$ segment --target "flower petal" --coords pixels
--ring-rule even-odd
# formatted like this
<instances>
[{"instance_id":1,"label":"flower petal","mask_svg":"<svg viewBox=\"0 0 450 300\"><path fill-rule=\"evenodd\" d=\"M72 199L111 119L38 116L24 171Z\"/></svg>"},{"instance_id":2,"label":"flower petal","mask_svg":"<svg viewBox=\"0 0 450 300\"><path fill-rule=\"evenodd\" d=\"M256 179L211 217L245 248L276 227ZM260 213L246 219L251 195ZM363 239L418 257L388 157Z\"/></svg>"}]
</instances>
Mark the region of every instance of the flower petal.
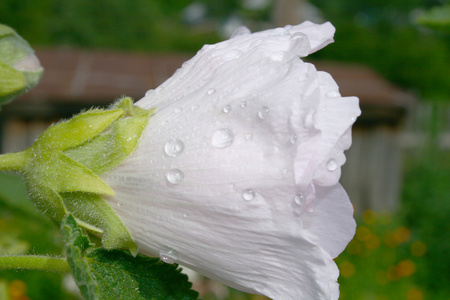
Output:
<instances>
[{"instance_id":1,"label":"flower petal","mask_svg":"<svg viewBox=\"0 0 450 300\"><path fill-rule=\"evenodd\" d=\"M345 162L344 150L350 146L350 128L360 111L356 97L341 98L336 84L329 74L317 71L313 65L303 62L299 57L317 50L331 42L334 29L331 24L316 25L306 21L299 25L250 34L243 28L231 39L215 45L206 45L168 80L137 103L140 107L156 109L135 150L122 164L102 177L116 194L106 198L136 240L141 253L177 262L230 286L252 293L260 293L276 299L337 299L339 294L337 281L338 271L332 258L342 251L354 234L355 226L348 197L338 183L341 165Z\"/></svg>"}]
</instances>

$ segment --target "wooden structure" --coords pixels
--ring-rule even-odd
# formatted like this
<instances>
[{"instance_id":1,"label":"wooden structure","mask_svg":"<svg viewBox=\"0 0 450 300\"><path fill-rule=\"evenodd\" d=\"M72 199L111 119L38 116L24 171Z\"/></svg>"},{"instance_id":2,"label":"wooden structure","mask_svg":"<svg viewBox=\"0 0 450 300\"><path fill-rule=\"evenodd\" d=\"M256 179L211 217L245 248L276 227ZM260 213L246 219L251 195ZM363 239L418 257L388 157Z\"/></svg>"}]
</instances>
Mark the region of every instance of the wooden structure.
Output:
<instances>
[{"instance_id":1,"label":"wooden structure","mask_svg":"<svg viewBox=\"0 0 450 300\"><path fill-rule=\"evenodd\" d=\"M29 146L34 140L50 123L69 116L85 108L109 104L123 94L139 100L148 89L153 89L170 77L177 68L190 57L185 55L157 55L82 51L66 49L42 49L36 52L45 70L42 80L38 87L3 108L0 114L0 144L2 152L19 151ZM401 183L401 148L399 144L399 133L409 107L415 101L410 95L395 87L368 68L362 66L320 61L315 63L317 69L329 72L338 83L342 96L359 96L363 115L357 120L353 130L353 146L346 154L347 162L343 169L341 182L345 187L358 212L368 209L381 210L393 210L398 202Z\"/></svg>"}]
</instances>

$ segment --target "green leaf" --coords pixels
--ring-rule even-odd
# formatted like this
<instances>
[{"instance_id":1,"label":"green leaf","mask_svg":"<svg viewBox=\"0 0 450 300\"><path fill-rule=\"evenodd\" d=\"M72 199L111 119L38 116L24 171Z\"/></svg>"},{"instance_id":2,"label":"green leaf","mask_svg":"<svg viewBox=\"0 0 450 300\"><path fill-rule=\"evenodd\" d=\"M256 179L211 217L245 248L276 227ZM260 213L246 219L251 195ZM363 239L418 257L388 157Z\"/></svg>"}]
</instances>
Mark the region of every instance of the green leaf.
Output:
<instances>
[{"instance_id":1,"label":"green leaf","mask_svg":"<svg viewBox=\"0 0 450 300\"><path fill-rule=\"evenodd\" d=\"M62 224L61 228L65 243L68 260L74 278L86 300L109 300L124 299L183 300L197 299L198 293L193 291L186 275L182 274L176 265L165 264L157 259L139 255L135 257L118 250L110 251L102 249L94 249L85 235L81 231L73 217L68 215Z\"/></svg>"}]
</instances>

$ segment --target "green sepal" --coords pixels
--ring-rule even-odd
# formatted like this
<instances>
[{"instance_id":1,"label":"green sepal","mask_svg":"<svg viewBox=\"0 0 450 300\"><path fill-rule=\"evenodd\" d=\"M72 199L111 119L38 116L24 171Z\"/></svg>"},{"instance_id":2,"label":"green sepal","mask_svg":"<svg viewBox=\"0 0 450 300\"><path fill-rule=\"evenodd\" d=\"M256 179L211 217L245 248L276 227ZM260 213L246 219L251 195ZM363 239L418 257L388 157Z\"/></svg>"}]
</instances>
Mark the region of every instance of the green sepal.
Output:
<instances>
[{"instance_id":1,"label":"green sepal","mask_svg":"<svg viewBox=\"0 0 450 300\"><path fill-rule=\"evenodd\" d=\"M94 193L108 195L113 195L114 191L102 180L94 173L90 169L75 161L60 151L52 151L50 152L40 153L32 158L27 169L27 174L33 174L27 179L31 182L36 182L37 185L45 186L59 193L66 192L73 192L77 191L90 193Z\"/></svg>"},{"instance_id":2,"label":"green sepal","mask_svg":"<svg viewBox=\"0 0 450 300\"><path fill-rule=\"evenodd\" d=\"M42 185L34 181L26 180L26 184L29 198L33 202L37 209L41 211L45 215L56 222L61 222L64 217L68 212L59 193L45 185Z\"/></svg>"},{"instance_id":3,"label":"green sepal","mask_svg":"<svg viewBox=\"0 0 450 300\"><path fill-rule=\"evenodd\" d=\"M65 122L61 122L51 126L36 140L32 147L36 151L48 151L63 150L77 146L87 141L92 139L118 119L124 114L124 110L117 109L106 111L98 109L94 109L80 114Z\"/></svg>"},{"instance_id":4,"label":"green sepal","mask_svg":"<svg viewBox=\"0 0 450 300\"><path fill-rule=\"evenodd\" d=\"M77 193L62 193L61 196L65 206L73 215L78 221L79 225L87 230L92 234L101 238L102 245L108 250L115 249L129 249L132 254L136 255L138 250L136 245L127 229L123 224L118 216L100 195L89 193L75 192Z\"/></svg>"},{"instance_id":5,"label":"green sepal","mask_svg":"<svg viewBox=\"0 0 450 300\"><path fill-rule=\"evenodd\" d=\"M61 229L65 244L68 262L74 279L80 289L82 295L88 300L105 300L128 299L144 300L148 299L157 300L192 300L198 298L198 293L191 290L192 284L188 281L188 277L175 265L165 264L158 259L139 255L134 257L120 250L108 251L104 249L95 249L84 234L73 217L69 214L62 223Z\"/></svg>"},{"instance_id":6,"label":"green sepal","mask_svg":"<svg viewBox=\"0 0 450 300\"><path fill-rule=\"evenodd\" d=\"M125 98L112 107L114 109L121 109L124 113L123 118L114 123L110 130L106 133L99 135L92 139L87 143L75 148L66 150L65 154L89 168L97 174L102 174L112 169L125 159L133 151L137 144L142 133L148 122L150 116L155 110L147 110L133 106L132 102L130 98Z\"/></svg>"},{"instance_id":7,"label":"green sepal","mask_svg":"<svg viewBox=\"0 0 450 300\"><path fill-rule=\"evenodd\" d=\"M112 169L128 157L137 145L150 116L154 112L133 106L131 98L124 98L107 110L95 109L82 113L67 121L61 122L51 126L40 136L30 148L17 154L7 154L0 157L0 161L10 168L2 168L23 174L28 187L30 198L39 210L58 223L69 213L75 215L78 224L95 236L98 236L106 249L128 249L134 256L137 252L137 247L127 229L102 196L112 196L115 192L99 177L104 173Z\"/></svg>"}]
</instances>

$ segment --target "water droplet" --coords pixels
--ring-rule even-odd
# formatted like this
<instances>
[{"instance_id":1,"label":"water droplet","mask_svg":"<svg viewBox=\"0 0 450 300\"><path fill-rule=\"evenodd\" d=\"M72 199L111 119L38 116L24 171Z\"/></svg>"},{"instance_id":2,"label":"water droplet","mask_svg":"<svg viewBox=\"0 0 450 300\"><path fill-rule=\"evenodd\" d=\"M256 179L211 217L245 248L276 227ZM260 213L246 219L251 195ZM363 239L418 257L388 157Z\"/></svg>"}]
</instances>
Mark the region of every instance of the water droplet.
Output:
<instances>
[{"instance_id":1,"label":"water droplet","mask_svg":"<svg viewBox=\"0 0 450 300\"><path fill-rule=\"evenodd\" d=\"M168 247L164 247L159 250L160 259L164 262L170 264L171 264L175 263L178 259L178 254L175 250Z\"/></svg>"},{"instance_id":2,"label":"water droplet","mask_svg":"<svg viewBox=\"0 0 450 300\"><path fill-rule=\"evenodd\" d=\"M117 204L118 207L121 207L121 203L119 201Z\"/></svg>"},{"instance_id":3,"label":"water droplet","mask_svg":"<svg viewBox=\"0 0 450 300\"><path fill-rule=\"evenodd\" d=\"M242 101L240 104L240 106L241 108L245 108L247 105L247 101Z\"/></svg>"},{"instance_id":4,"label":"water droplet","mask_svg":"<svg viewBox=\"0 0 450 300\"><path fill-rule=\"evenodd\" d=\"M186 218L188 217L188 214L183 214L183 217Z\"/></svg>"},{"instance_id":5,"label":"water droplet","mask_svg":"<svg viewBox=\"0 0 450 300\"><path fill-rule=\"evenodd\" d=\"M248 35L252 32L246 27L244 26L240 26L232 33L231 38L234 38L240 36Z\"/></svg>"},{"instance_id":6,"label":"water droplet","mask_svg":"<svg viewBox=\"0 0 450 300\"><path fill-rule=\"evenodd\" d=\"M299 76L298 80L301 82L305 81L309 79L309 75L310 74L306 73L304 74L300 76Z\"/></svg>"},{"instance_id":7,"label":"water droplet","mask_svg":"<svg viewBox=\"0 0 450 300\"><path fill-rule=\"evenodd\" d=\"M273 36L283 36L290 35L290 32L287 30L283 28L277 28L273 30L272 31L270 35Z\"/></svg>"},{"instance_id":8,"label":"water droplet","mask_svg":"<svg viewBox=\"0 0 450 300\"><path fill-rule=\"evenodd\" d=\"M208 90L207 93L209 95L211 95L215 93L217 91L213 88L212 88Z\"/></svg>"},{"instance_id":9,"label":"water droplet","mask_svg":"<svg viewBox=\"0 0 450 300\"><path fill-rule=\"evenodd\" d=\"M338 167L338 165L335 159L329 159L327 163L327 169L330 171L335 171Z\"/></svg>"},{"instance_id":10,"label":"water droplet","mask_svg":"<svg viewBox=\"0 0 450 300\"><path fill-rule=\"evenodd\" d=\"M339 92L335 91L328 91L326 94L327 97L332 98L336 98L340 96Z\"/></svg>"},{"instance_id":11,"label":"water droplet","mask_svg":"<svg viewBox=\"0 0 450 300\"><path fill-rule=\"evenodd\" d=\"M352 122L355 122L357 118L358 117L352 116L351 119Z\"/></svg>"},{"instance_id":12,"label":"water droplet","mask_svg":"<svg viewBox=\"0 0 450 300\"><path fill-rule=\"evenodd\" d=\"M164 150L167 155L171 157L176 157L180 155L184 150L184 144L181 140L177 139L172 139L167 141L164 147Z\"/></svg>"},{"instance_id":13,"label":"water droplet","mask_svg":"<svg viewBox=\"0 0 450 300\"><path fill-rule=\"evenodd\" d=\"M270 110L269 109L267 106L263 106L259 112L258 113L259 118L263 119L266 118L269 113Z\"/></svg>"},{"instance_id":14,"label":"water droplet","mask_svg":"<svg viewBox=\"0 0 450 300\"><path fill-rule=\"evenodd\" d=\"M295 144L297 140L297 136L298 135L294 134L290 136L289 140L291 144Z\"/></svg>"},{"instance_id":15,"label":"water droplet","mask_svg":"<svg viewBox=\"0 0 450 300\"><path fill-rule=\"evenodd\" d=\"M251 189L247 189L243 191L242 196L244 200L249 201L253 200L255 196L255 192Z\"/></svg>"},{"instance_id":16,"label":"water droplet","mask_svg":"<svg viewBox=\"0 0 450 300\"><path fill-rule=\"evenodd\" d=\"M183 181L184 177L184 173L181 170L177 169L173 169L166 173L166 175L167 181L172 184L178 184Z\"/></svg>"},{"instance_id":17,"label":"water droplet","mask_svg":"<svg viewBox=\"0 0 450 300\"><path fill-rule=\"evenodd\" d=\"M304 202L304 196L301 194L297 194L296 196L295 194L294 200L295 204L297 204L299 206L303 206Z\"/></svg>"},{"instance_id":18,"label":"water droplet","mask_svg":"<svg viewBox=\"0 0 450 300\"><path fill-rule=\"evenodd\" d=\"M245 136L245 140L249 141L252 140L253 136L253 135L249 133L250 134L246 134Z\"/></svg>"},{"instance_id":19,"label":"water droplet","mask_svg":"<svg viewBox=\"0 0 450 300\"><path fill-rule=\"evenodd\" d=\"M235 186L234 182L233 184L232 182L229 186L231 191L232 190L233 190Z\"/></svg>"},{"instance_id":20,"label":"water droplet","mask_svg":"<svg viewBox=\"0 0 450 300\"><path fill-rule=\"evenodd\" d=\"M222 111L225 113L229 113L232 109L230 105L227 105L223 107Z\"/></svg>"},{"instance_id":21,"label":"water droplet","mask_svg":"<svg viewBox=\"0 0 450 300\"><path fill-rule=\"evenodd\" d=\"M312 112L308 113L305 117L304 124L306 128L312 128L314 125L314 112Z\"/></svg>"},{"instance_id":22,"label":"water droplet","mask_svg":"<svg viewBox=\"0 0 450 300\"><path fill-rule=\"evenodd\" d=\"M198 109L200 107L197 105L195 105L191 107L191 110L194 111Z\"/></svg>"},{"instance_id":23,"label":"water droplet","mask_svg":"<svg viewBox=\"0 0 450 300\"><path fill-rule=\"evenodd\" d=\"M184 109L182 107L178 107L175 109L175 113L179 113Z\"/></svg>"},{"instance_id":24,"label":"water droplet","mask_svg":"<svg viewBox=\"0 0 450 300\"><path fill-rule=\"evenodd\" d=\"M154 90L152 89L150 89L146 91L145 96L149 96L152 92L153 93Z\"/></svg>"},{"instance_id":25,"label":"water droplet","mask_svg":"<svg viewBox=\"0 0 450 300\"><path fill-rule=\"evenodd\" d=\"M286 168L282 170L283 175L284 174L287 174L288 173L288 169Z\"/></svg>"},{"instance_id":26,"label":"water droplet","mask_svg":"<svg viewBox=\"0 0 450 300\"><path fill-rule=\"evenodd\" d=\"M233 143L234 136L231 130L226 128L222 128L215 131L212 136L211 141L212 146L216 148L225 148L229 146Z\"/></svg>"}]
</instances>

